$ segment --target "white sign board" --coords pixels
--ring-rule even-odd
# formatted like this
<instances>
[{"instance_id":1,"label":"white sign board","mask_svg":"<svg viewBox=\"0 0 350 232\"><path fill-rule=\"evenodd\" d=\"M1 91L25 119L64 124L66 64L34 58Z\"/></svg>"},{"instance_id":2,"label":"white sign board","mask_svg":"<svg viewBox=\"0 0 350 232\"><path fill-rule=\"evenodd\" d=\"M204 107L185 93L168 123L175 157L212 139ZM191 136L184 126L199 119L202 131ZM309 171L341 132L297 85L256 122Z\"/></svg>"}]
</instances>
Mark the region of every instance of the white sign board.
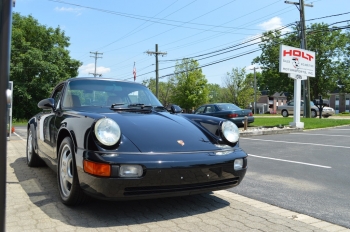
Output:
<instances>
[{"instance_id":1,"label":"white sign board","mask_svg":"<svg viewBox=\"0 0 350 232\"><path fill-rule=\"evenodd\" d=\"M315 77L315 52L310 51L298 48L288 46L284 45L280 45L279 66L279 72L299 75L313 77Z\"/></svg>"}]
</instances>

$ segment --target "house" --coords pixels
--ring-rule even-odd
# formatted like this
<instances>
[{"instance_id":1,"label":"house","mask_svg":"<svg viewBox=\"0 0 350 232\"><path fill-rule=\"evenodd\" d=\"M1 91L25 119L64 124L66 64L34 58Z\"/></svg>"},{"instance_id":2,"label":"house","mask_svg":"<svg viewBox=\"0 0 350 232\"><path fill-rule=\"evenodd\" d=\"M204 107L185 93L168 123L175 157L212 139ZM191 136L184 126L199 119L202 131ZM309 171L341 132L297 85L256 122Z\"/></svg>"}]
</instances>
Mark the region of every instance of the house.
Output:
<instances>
[{"instance_id":1,"label":"house","mask_svg":"<svg viewBox=\"0 0 350 232\"><path fill-rule=\"evenodd\" d=\"M333 108L334 108L336 114L344 112L350 112L350 93L340 93L340 91L338 90L330 94L329 102L329 106Z\"/></svg>"},{"instance_id":2,"label":"house","mask_svg":"<svg viewBox=\"0 0 350 232\"><path fill-rule=\"evenodd\" d=\"M268 95L268 91L261 91L261 95L257 102L257 114L262 114L268 111L272 114L276 113L277 106L280 106L286 104L287 100L287 93L282 92L280 93L276 92L276 93L270 96Z\"/></svg>"}]
</instances>

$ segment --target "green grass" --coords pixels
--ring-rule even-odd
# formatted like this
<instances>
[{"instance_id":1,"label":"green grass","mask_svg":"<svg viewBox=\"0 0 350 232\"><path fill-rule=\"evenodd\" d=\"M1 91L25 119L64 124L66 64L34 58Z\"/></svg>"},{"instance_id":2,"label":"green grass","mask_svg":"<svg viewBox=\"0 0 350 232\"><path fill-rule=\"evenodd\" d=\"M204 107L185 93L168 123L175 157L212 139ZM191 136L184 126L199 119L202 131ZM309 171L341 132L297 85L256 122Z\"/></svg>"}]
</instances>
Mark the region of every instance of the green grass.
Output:
<instances>
[{"instance_id":1,"label":"green grass","mask_svg":"<svg viewBox=\"0 0 350 232\"><path fill-rule=\"evenodd\" d=\"M20 119L13 119L12 124L12 126L26 126L28 122L28 120Z\"/></svg>"},{"instance_id":2,"label":"green grass","mask_svg":"<svg viewBox=\"0 0 350 232\"><path fill-rule=\"evenodd\" d=\"M304 124L304 129L310 129L323 128L339 126L346 125L350 125L350 119L333 119L305 118L301 118L300 121L305 123ZM289 117L285 118L281 117L271 118L267 118L264 117L260 118L255 118L254 123L253 123L249 125L250 127L267 126L277 126L282 125L289 126L289 122L293 122L293 117Z\"/></svg>"}]
</instances>

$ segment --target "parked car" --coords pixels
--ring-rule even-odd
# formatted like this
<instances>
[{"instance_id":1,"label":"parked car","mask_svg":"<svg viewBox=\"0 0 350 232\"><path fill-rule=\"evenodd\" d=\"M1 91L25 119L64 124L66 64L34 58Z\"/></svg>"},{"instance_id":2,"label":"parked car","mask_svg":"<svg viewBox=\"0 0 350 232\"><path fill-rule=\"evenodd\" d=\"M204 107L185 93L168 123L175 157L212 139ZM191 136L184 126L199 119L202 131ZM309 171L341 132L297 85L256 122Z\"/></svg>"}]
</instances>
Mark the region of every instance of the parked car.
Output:
<instances>
[{"instance_id":1,"label":"parked car","mask_svg":"<svg viewBox=\"0 0 350 232\"><path fill-rule=\"evenodd\" d=\"M294 101L288 101L286 105L278 106L277 107L276 113L278 114L282 114L283 117L287 117L294 114ZM335 114L335 112L333 108L325 106L322 111L322 116L326 118ZM315 102L310 101L311 115L312 118L319 116L319 111L318 107L313 103ZM300 112L302 116L304 112L304 103L302 99L301 101Z\"/></svg>"},{"instance_id":2,"label":"parked car","mask_svg":"<svg viewBox=\"0 0 350 232\"><path fill-rule=\"evenodd\" d=\"M242 109L234 104L230 103L212 103L214 104L209 104L203 105L198 108L194 111L194 114L198 114L210 116L213 116L232 121L233 122L237 125L240 126L244 125L245 117L247 117L248 121L248 123L253 123L254 121L254 117L252 111L248 109Z\"/></svg>"},{"instance_id":3,"label":"parked car","mask_svg":"<svg viewBox=\"0 0 350 232\"><path fill-rule=\"evenodd\" d=\"M87 201L91 196L102 199L115 200L153 198L196 194L235 187L243 180L247 167L247 155L239 146L239 131L236 125L229 120L214 117L180 113L182 109L178 106L173 105L169 113L147 87L137 83L95 78L72 78L57 85L49 98L41 100L37 105L44 110L29 120L27 127L27 144L26 159L29 167L39 166L45 163L57 173L58 190L63 203L67 205L76 205Z\"/></svg>"}]
</instances>

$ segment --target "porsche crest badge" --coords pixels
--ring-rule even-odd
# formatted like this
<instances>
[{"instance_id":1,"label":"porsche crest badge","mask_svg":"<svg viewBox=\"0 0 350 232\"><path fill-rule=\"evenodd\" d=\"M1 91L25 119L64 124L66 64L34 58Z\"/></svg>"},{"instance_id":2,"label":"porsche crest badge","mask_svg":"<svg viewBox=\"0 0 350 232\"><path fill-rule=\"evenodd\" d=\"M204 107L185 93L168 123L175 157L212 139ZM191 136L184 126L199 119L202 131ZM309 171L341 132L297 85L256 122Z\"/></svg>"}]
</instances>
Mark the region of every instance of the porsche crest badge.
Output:
<instances>
[{"instance_id":1,"label":"porsche crest badge","mask_svg":"<svg viewBox=\"0 0 350 232\"><path fill-rule=\"evenodd\" d=\"M177 143L181 145L182 146L186 145L185 144L182 140L177 140Z\"/></svg>"}]
</instances>

